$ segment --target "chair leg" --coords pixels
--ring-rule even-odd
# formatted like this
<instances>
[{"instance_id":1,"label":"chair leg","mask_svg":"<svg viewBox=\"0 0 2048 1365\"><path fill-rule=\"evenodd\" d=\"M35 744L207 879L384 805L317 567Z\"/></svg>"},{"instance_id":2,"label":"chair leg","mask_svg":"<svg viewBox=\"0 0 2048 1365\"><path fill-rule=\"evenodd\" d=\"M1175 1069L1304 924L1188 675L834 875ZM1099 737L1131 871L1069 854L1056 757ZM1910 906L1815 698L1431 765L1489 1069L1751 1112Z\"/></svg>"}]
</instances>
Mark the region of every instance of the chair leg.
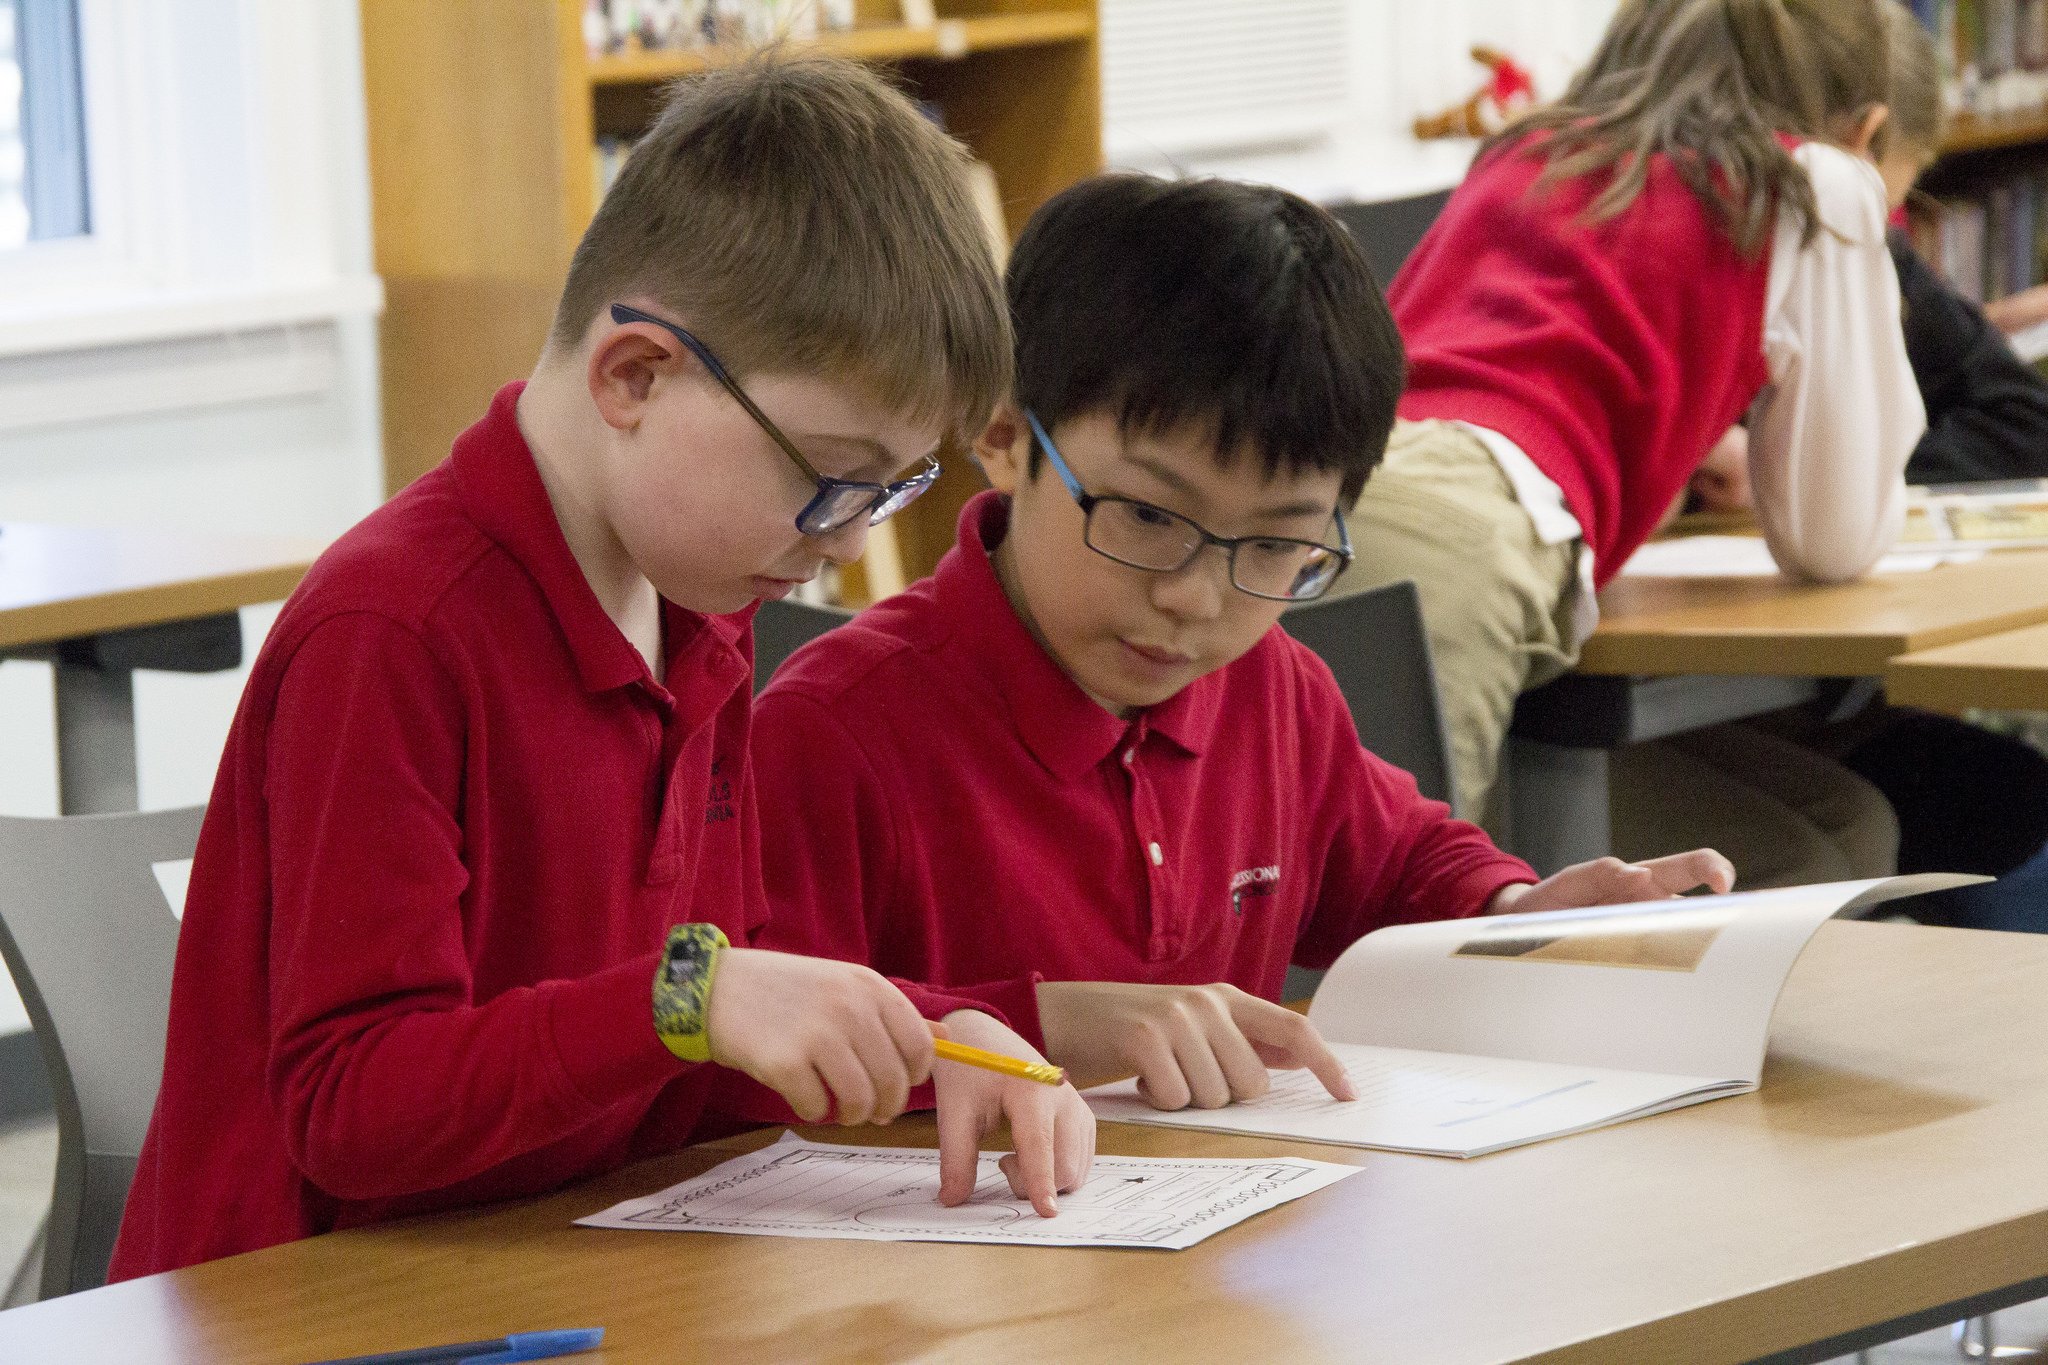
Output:
<instances>
[{"instance_id":1,"label":"chair leg","mask_svg":"<svg viewBox=\"0 0 2048 1365\"><path fill-rule=\"evenodd\" d=\"M1988 1314L1953 1324L1950 1331L1960 1358L1975 1361L2037 1357L2043 1353L2029 1348L1997 1345L1995 1339L1995 1315Z\"/></svg>"},{"instance_id":2,"label":"chair leg","mask_svg":"<svg viewBox=\"0 0 2048 1365\"><path fill-rule=\"evenodd\" d=\"M4 1294L0 1294L0 1310L9 1309L36 1301L36 1291L39 1285L42 1260L46 1251L49 1216L47 1209L39 1221L36 1231L21 1255L7 1282Z\"/></svg>"}]
</instances>

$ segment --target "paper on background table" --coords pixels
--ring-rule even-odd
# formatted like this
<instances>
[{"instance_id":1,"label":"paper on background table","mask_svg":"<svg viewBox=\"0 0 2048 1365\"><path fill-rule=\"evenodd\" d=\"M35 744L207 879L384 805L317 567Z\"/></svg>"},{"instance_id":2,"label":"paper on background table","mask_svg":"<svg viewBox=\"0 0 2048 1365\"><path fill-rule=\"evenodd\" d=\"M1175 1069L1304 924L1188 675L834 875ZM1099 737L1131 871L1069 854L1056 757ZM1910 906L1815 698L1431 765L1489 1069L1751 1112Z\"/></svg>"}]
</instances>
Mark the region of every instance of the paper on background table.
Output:
<instances>
[{"instance_id":1,"label":"paper on background table","mask_svg":"<svg viewBox=\"0 0 2048 1365\"><path fill-rule=\"evenodd\" d=\"M1760 1079L1772 1009L1793 963L1821 922L1893 898L1985 879L1932 874L1637 904L1393 926L1359 939L1330 967L1308 1015L1342 1057L1362 1096L1352 1103L1332 1100L1306 1072L1277 1072L1268 1097L1215 1110L1152 1111L1127 1081L1086 1092L1098 1118L1468 1157L1755 1089Z\"/></svg>"},{"instance_id":2,"label":"paper on background table","mask_svg":"<svg viewBox=\"0 0 2048 1365\"><path fill-rule=\"evenodd\" d=\"M1040 1219L1027 1202L1014 1199L993 1155L982 1157L975 1191L969 1203L950 1209L938 1204L938 1152L930 1149L849 1147L809 1142L787 1133L774 1145L723 1163L701 1176L576 1221L578 1226L880 1241L928 1241L1047 1246L1116 1246L1182 1250L1229 1226L1357 1173L1355 1167L1300 1158L1186 1160L1097 1156L1086 1185L1060 1197L1057 1217Z\"/></svg>"},{"instance_id":3,"label":"paper on background table","mask_svg":"<svg viewBox=\"0 0 2048 1365\"><path fill-rule=\"evenodd\" d=\"M1620 569L1621 576L1682 578L1703 577L1771 577L1780 573L1762 538L1753 536L1696 535L1646 543ZM1872 573L1924 572L1942 563L1971 561L1983 557L1984 549L1939 550L1930 547L1895 550L1879 559Z\"/></svg>"}]
</instances>

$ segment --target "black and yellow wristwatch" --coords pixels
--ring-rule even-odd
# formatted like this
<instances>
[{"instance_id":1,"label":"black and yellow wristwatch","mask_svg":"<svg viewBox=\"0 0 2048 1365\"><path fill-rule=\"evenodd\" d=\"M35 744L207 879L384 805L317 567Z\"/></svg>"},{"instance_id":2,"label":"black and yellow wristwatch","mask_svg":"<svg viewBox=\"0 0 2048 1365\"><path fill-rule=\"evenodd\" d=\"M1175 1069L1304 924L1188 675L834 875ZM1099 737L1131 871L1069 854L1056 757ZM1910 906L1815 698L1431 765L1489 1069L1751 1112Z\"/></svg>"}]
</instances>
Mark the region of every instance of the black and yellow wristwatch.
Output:
<instances>
[{"instance_id":1,"label":"black and yellow wristwatch","mask_svg":"<svg viewBox=\"0 0 2048 1365\"><path fill-rule=\"evenodd\" d=\"M652 1002L655 1030L669 1050L685 1062L704 1062L711 1059L707 1029L709 1001L718 961L730 942L717 926L706 923L686 923L672 926L654 981Z\"/></svg>"}]
</instances>

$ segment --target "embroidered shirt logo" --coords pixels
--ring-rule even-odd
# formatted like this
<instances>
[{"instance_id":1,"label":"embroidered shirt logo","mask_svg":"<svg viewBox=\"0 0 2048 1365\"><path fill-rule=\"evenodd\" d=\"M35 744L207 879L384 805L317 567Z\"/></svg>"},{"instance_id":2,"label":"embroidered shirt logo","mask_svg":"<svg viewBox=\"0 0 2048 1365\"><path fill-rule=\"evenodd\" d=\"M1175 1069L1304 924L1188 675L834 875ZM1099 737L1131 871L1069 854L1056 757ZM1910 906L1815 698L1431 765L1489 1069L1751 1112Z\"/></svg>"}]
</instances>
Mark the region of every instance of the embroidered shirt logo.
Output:
<instances>
[{"instance_id":1,"label":"embroidered shirt logo","mask_svg":"<svg viewBox=\"0 0 2048 1365\"><path fill-rule=\"evenodd\" d=\"M725 773L727 759L715 757L711 767L711 776L706 811L706 825L736 819L737 811L733 801L734 794L732 780Z\"/></svg>"},{"instance_id":2,"label":"embroidered shirt logo","mask_svg":"<svg viewBox=\"0 0 2048 1365\"><path fill-rule=\"evenodd\" d=\"M1243 912L1242 900L1247 896L1269 896L1275 893L1280 875L1280 866L1276 865L1248 868L1235 873L1231 879L1230 888L1233 913L1241 916Z\"/></svg>"}]
</instances>

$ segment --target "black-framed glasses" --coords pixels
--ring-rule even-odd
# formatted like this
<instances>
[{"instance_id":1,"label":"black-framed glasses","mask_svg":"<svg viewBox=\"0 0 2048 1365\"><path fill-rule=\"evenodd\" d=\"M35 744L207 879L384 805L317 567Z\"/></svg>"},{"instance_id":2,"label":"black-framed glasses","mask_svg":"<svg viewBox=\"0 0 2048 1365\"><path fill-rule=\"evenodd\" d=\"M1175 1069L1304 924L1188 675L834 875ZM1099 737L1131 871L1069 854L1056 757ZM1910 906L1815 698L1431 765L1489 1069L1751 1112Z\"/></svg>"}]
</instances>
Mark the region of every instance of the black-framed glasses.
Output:
<instances>
[{"instance_id":1,"label":"black-framed glasses","mask_svg":"<svg viewBox=\"0 0 2048 1365\"><path fill-rule=\"evenodd\" d=\"M614 323L644 322L654 324L670 332L689 350L816 487L815 495L796 516L795 525L805 535L822 536L843 527L864 514L874 526L900 511L928 489L941 473L939 463L927 455L923 467L908 479L886 484L844 480L819 474L799 450L756 405L707 347L681 326L626 305L614 303L609 310Z\"/></svg>"},{"instance_id":2,"label":"black-framed glasses","mask_svg":"<svg viewBox=\"0 0 2048 1365\"><path fill-rule=\"evenodd\" d=\"M1034 414L1025 412L1032 433L1054 469L1085 515L1084 542L1094 551L1123 565L1153 572L1175 572L1187 566L1210 544L1225 549L1232 583L1240 592L1271 600L1298 602L1320 597L1354 557L1341 511L1333 507L1338 546L1288 537L1254 536L1231 538L1216 536L1189 518L1145 502L1112 495L1098 496L1086 493Z\"/></svg>"}]
</instances>

